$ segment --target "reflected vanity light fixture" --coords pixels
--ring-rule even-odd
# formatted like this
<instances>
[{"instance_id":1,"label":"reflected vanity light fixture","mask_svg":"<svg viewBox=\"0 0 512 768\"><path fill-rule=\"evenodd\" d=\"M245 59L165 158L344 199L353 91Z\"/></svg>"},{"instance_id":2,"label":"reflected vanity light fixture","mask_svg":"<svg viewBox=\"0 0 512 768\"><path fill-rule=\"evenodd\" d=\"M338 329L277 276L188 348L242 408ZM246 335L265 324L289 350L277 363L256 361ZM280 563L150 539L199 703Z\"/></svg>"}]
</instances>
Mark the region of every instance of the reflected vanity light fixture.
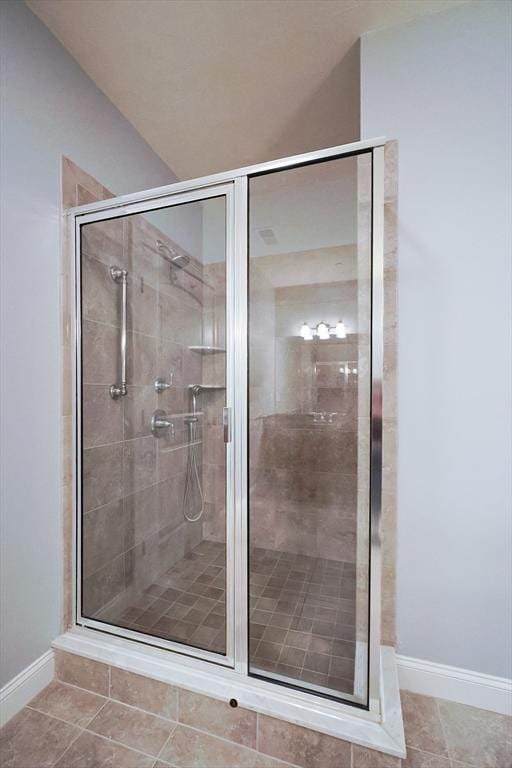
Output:
<instances>
[{"instance_id":1,"label":"reflected vanity light fixture","mask_svg":"<svg viewBox=\"0 0 512 768\"><path fill-rule=\"evenodd\" d=\"M304 322L300 330L300 337L301 335L304 340L312 340L313 336L313 334L312 330L306 322Z\"/></svg>"},{"instance_id":2,"label":"reflected vanity light fixture","mask_svg":"<svg viewBox=\"0 0 512 768\"><path fill-rule=\"evenodd\" d=\"M343 321L339 320L335 326L329 326L323 321L319 322L315 328L311 328L305 321L301 327L299 335L305 340L312 340L315 335L322 340L327 340L331 335L343 340L347 336L345 325Z\"/></svg>"}]
</instances>

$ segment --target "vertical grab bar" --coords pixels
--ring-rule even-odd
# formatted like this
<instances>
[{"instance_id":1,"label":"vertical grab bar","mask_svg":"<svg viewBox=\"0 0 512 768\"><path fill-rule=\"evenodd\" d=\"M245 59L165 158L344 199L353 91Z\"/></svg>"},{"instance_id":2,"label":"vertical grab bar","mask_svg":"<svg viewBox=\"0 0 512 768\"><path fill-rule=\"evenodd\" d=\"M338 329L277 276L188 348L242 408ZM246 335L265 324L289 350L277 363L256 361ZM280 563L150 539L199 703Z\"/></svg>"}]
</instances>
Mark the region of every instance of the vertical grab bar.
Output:
<instances>
[{"instance_id":1,"label":"vertical grab bar","mask_svg":"<svg viewBox=\"0 0 512 768\"><path fill-rule=\"evenodd\" d=\"M121 284L122 288L121 332L120 348L121 358L121 380L119 384L117 383L112 384L110 388L110 396L114 399L127 395L126 369L127 333L127 283L128 271L111 265L110 270L110 275L114 282Z\"/></svg>"}]
</instances>

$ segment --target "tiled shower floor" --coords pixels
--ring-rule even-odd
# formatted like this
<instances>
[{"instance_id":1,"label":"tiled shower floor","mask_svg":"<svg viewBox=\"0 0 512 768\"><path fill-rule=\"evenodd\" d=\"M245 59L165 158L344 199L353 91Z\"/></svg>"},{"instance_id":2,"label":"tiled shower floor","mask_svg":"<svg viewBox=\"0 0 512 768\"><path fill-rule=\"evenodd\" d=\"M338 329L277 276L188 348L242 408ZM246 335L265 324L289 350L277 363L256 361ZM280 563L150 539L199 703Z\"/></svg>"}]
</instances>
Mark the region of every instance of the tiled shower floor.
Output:
<instances>
[{"instance_id":1,"label":"tiled shower floor","mask_svg":"<svg viewBox=\"0 0 512 768\"><path fill-rule=\"evenodd\" d=\"M348 693L353 691L355 648L355 568L352 564L263 549L252 549L250 559L250 655L252 671L260 671ZM224 649L225 626L225 548L223 544L203 541L145 590L118 619L119 624L128 628L222 653Z\"/></svg>"}]
</instances>

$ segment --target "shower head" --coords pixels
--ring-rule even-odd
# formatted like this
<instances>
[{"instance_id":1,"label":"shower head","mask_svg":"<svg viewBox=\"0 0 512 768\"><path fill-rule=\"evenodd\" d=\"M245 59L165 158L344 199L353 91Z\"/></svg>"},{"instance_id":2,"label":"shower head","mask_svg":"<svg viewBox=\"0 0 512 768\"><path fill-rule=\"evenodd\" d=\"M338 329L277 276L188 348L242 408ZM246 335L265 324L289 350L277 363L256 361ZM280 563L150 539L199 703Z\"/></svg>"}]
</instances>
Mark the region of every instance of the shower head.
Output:
<instances>
[{"instance_id":1,"label":"shower head","mask_svg":"<svg viewBox=\"0 0 512 768\"><path fill-rule=\"evenodd\" d=\"M188 265L190 261L190 257L186 254L178 252L165 245L162 241L158 240L157 243L157 247L160 254L170 265L176 268L182 269Z\"/></svg>"}]
</instances>

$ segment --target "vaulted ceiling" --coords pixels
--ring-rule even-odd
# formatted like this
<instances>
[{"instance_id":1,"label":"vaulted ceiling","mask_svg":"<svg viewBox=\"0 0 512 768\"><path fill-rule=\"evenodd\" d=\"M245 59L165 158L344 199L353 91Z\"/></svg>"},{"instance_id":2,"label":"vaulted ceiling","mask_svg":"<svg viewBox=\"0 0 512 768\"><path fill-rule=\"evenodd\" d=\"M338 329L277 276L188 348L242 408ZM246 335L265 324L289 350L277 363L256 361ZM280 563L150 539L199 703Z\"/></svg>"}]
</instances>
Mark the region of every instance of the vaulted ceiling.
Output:
<instances>
[{"instance_id":1,"label":"vaulted ceiling","mask_svg":"<svg viewBox=\"0 0 512 768\"><path fill-rule=\"evenodd\" d=\"M358 139L359 133L359 65L358 38L365 32L459 5L463 0L26 0L28 4L101 89L175 173L183 179Z\"/></svg>"}]
</instances>

